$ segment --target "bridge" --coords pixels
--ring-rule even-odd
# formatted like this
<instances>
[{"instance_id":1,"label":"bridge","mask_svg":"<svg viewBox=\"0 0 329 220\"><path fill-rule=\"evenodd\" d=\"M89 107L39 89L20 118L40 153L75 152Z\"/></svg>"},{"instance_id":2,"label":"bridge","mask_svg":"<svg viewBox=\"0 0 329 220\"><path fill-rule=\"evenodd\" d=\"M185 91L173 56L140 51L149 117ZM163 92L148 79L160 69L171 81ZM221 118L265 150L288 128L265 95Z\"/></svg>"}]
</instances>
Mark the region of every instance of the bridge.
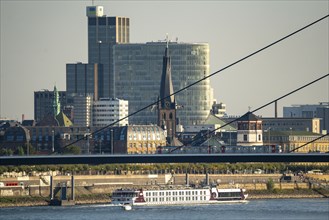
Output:
<instances>
[{"instance_id":1,"label":"bridge","mask_svg":"<svg viewBox=\"0 0 329 220\"><path fill-rule=\"evenodd\" d=\"M0 165L12 165L16 166L21 165L36 165L59 164L106 164L139 163L235 163L258 162L329 162L329 154L323 153L274 153L270 154L147 154L143 155L137 154L131 155L127 154L123 155L61 155L39 156L4 156L0 157Z\"/></svg>"}]
</instances>

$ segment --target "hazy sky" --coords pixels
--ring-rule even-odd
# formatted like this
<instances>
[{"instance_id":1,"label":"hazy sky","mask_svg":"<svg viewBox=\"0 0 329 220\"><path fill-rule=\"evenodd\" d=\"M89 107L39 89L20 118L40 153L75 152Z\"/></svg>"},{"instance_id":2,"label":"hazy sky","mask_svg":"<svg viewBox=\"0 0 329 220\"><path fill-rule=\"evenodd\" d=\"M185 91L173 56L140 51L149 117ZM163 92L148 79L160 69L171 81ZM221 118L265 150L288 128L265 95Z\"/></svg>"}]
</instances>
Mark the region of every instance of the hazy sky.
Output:
<instances>
[{"instance_id":1,"label":"hazy sky","mask_svg":"<svg viewBox=\"0 0 329 220\"><path fill-rule=\"evenodd\" d=\"M329 1L305 1L95 1L95 5L102 5L107 16L125 16L130 18L130 29L131 43L137 43L162 40L168 32L170 39L182 42L208 42L210 46L210 67L211 73L318 19L329 14ZM87 62L87 21L85 7L91 5L92 1L30 1L0 0L1 46L1 97L0 116L20 120L23 113L27 119L33 119L34 103L33 97L34 91L45 89L52 90L55 83L59 90L66 90L65 65L76 61ZM247 111L249 106L254 109L280 96L329 72L329 27L328 18L273 47L211 78L214 95L218 102L226 103L228 114L241 115ZM329 100L329 76L325 79L279 102L279 115L282 115L282 107L297 104L316 103ZM274 107L270 106L256 113L265 116L273 116Z\"/></svg>"}]
</instances>

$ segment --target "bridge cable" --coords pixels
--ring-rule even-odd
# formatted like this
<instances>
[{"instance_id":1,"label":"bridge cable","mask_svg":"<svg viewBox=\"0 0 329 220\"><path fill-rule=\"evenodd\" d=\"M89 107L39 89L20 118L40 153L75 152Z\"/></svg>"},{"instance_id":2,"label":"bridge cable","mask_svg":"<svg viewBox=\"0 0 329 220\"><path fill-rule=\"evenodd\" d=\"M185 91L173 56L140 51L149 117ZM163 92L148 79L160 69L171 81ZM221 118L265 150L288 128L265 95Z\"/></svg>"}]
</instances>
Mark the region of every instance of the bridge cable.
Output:
<instances>
[{"instance_id":1,"label":"bridge cable","mask_svg":"<svg viewBox=\"0 0 329 220\"><path fill-rule=\"evenodd\" d=\"M234 62L215 72L211 74L184 87L173 93L146 106L114 122L95 131L87 135L89 136L98 133L110 127L111 127L117 123L138 113L156 105L160 102L187 89L223 71L247 59L265 50L294 35L308 28L325 19L329 17L329 15L327 15L323 17L299 29L279 39L279 40L275 41L268 45L244 57ZM63 148L65 148L74 144L85 138L80 138L64 146Z\"/></svg>"}]
</instances>

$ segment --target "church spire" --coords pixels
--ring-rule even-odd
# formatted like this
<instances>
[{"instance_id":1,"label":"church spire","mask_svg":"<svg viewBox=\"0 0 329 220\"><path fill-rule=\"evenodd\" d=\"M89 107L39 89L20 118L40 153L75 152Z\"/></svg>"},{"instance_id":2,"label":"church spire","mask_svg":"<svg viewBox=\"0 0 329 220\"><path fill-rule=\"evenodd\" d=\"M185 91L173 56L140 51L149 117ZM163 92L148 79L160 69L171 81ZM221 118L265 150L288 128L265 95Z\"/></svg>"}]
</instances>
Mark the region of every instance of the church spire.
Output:
<instances>
[{"instance_id":1,"label":"church spire","mask_svg":"<svg viewBox=\"0 0 329 220\"><path fill-rule=\"evenodd\" d=\"M165 130L167 138L167 144L173 146L175 145L176 133L176 104L175 99L173 94L174 92L172 80L171 75L171 59L169 55L169 49L168 44L169 46L168 36L167 38L167 42L165 50L165 54L163 57L163 64L161 80L160 89L160 94L158 106L158 125Z\"/></svg>"},{"instance_id":2,"label":"church spire","mask_svg":"<svg viewBox=\"0 0 329 220\"><path fill-rule=\"evenodd\" d=\"M57 90L56 85L54 86L53 97L53 113L55 118L60 112L60 105L59 98L59 94Z\"/></svg>"},{"instance_id":3,"label":"church spire","mask_svg":"<svg viewBox=\"0 0 329 220\"><path fill-rule=\"evenodd\" d=\"M170 95L174 93L172 80L171 75L171 59L169 55L169 50L168 43L169 45L168 36L167 38L167 42L165 52L165 54L163 58L163 66L161 79L160 92L161 107L164 108L175 107L175 100L174 95L170 96Z\"/></svg>"}]
</instances>

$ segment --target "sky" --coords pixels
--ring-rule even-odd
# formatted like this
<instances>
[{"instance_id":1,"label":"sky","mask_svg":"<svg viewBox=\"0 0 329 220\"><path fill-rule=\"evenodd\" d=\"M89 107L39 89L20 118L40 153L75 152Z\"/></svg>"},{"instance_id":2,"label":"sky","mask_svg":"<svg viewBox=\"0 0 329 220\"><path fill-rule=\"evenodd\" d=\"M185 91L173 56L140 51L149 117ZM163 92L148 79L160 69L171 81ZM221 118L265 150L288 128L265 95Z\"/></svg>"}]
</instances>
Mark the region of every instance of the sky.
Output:
<instances>
[{"instance_id":1,"label":"sky","mask_svg":"<svg viewBox=\"0 0 329 220\"><path fill-rule=\"evenodd\" d=\"M93 5L103 5L106 16L124 16L130 18L130 43L141 43L162 40L169 34L169 39L181 42L208 42L210 47L210 74L232 63L312 22L329 14L329 1L306 0L300 1L164 1L103 1L95 0ZM0 73L0 118L7 118L21 120L21 115L25 114L25 119L34 119L34 92L45 89L52 90L55 84L60 91L66 91L66 63L87 62L87 27L86 6L92 5L92 1L58 1L0 0L0 48L1 52ZM219 102L225 103L228 115L241 115L250 110L255 109L317 78L329 73L329 19L327 18L313 26L254 56L217 74L210 79L214 92L214 98ZM282 107L294 104L316 104L320 102L329 102L329 76L319 82L278 102L278 114L282 117ZM274 117L274 106L272 105L254 113L266 117Z\"/></svg>"}]
</instances>

